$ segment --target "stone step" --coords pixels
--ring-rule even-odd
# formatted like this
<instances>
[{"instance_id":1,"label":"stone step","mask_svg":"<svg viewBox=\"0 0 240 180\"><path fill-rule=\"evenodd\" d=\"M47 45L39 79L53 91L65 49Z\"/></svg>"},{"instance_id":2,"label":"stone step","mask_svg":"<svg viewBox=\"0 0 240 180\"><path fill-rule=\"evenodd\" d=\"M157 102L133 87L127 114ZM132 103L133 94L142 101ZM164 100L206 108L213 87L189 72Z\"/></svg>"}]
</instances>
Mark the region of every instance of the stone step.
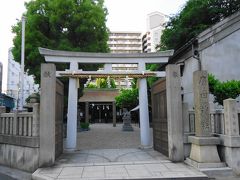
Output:
<instances>
[{"instance_id":1,"label":"stone step","mask_svg":"<svg viewBox=\"0 0 240 180\"><path fill-rule=\"evenodd\" d=\"M204 168L200 169L200 171L207 175L209 178L218 177L232 177L230 176L234 177L235 175L232 169L233 168L225 167L222 167L218 168Z\"/></svg>"},{"instance_id":2,"label":"stone step","mask_svg":"<svg viewBox=\"0 0 240 180\"><path fill-rule=\"evenodd\" d=\"M143 177L145 178L129 178L131 180L209 180L209 178L207 177L161 177L155 178L157 177L149 178ZM121 179L112 179L111 177L111 180L123 180ZM104 180L110 180L108 179L101 179ZM126 179L127 179L127 178L123 178Z\"/></svg>"},{"instance_id":3,"label":"stone step","mask_svg":"<svg viewBox=\"0 0 240 180\"><path fill-rule=\"evenodd\" d=\"M21 170L16 169L4 166L1 165L0 168L0 180L31 180L31 173L26 172Z\"/></svg>"}]
</instances>

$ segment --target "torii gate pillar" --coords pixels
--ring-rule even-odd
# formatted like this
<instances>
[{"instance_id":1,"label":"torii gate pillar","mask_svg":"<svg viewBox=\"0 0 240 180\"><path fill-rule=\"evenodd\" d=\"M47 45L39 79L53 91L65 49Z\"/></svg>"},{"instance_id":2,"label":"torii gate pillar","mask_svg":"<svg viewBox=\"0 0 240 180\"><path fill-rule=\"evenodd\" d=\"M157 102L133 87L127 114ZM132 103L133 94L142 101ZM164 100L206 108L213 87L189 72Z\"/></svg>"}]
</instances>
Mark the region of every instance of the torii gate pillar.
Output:
<instances>
[{"instance_id":1,"label":"torii gate pillar","mask_svg":"<svg viewBox=\"0 0 240 180\"><path fill-rule=\"evenodd\" d=\"M76 150L77 144L77 109L78 93L77 80L79 79L73 78L69 78L69 85L68 100L68 104L67 123L67 131L66 146L66 150L72 151ZM78 63L76 62L71 62L70 65L70 70L75 71L73 70L78 70Z\"/></svg>"},{"instance_id":2,"label":"torii gate pillar","mask_svg":"<svg viewBox=\"0 0 240 180\"><path fill-rule=\"evenodd\" d=\"M143 79L139 79L139 101L140 119L140 132L141 144L143 147L147 147L151 145L150 136L149 118L148 100L147 89L147 83L146 78L141 78ZM138 70L143 71L147 70L146 69L145 64L144 62L140 62L139 64L138 62Z\"/></svg>"}]
</instances>

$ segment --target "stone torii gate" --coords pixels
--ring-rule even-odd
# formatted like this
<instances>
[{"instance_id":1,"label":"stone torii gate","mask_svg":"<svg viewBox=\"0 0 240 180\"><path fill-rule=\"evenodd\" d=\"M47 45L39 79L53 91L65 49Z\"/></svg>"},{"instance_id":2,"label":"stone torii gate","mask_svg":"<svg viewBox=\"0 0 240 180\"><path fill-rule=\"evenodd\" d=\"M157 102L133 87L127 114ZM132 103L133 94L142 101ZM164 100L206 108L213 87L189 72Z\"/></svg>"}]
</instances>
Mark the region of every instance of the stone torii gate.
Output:
<instances>
[{"instance_id":1,"label":"stone torii gate","mask_svg":"<svg viewBox=\"0 0 240 180\"><path fill-rule=\"evenodd\" d=\"M145 147L149 146L151 144L150 140L149 117L148 105L147 86L146 77L165 77L165 72L146 71L146 64L156 63L163 64L168 62L169 57L173 55L173 50L154 53L121 54L99 53L92 53L76 52L64 51L52 50L43 48L39 48L39 53L45 57L46 62L61 63L70 63L70 69L63 71L57 71L56 74L58 76L62 76L69 77L69 86L68 103L67 126L67 130L66 149L71 150L75 150L77 143L77 120L78 84L78 78L99 77L127 77L139 78L139 92L140 126L140 131L141 145ZM138 71L128 71L122 72L116 71L112 71L112 64L138 64ZM77 68L79 63L85 64L89 63L100 64L104 64L104 71L84 71Z\"/></svg>"}]
</instances>

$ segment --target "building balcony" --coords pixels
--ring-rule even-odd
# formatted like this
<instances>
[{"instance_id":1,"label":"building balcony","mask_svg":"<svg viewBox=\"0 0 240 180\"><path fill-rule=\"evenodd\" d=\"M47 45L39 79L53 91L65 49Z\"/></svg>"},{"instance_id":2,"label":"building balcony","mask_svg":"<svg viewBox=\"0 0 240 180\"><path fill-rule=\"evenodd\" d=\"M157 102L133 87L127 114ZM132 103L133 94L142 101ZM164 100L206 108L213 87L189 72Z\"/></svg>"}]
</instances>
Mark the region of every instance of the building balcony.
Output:
<instances>
[{"instance_id":1,"label":"building balcony","mask_svg":"<svg viewBox=\"0 0 240 180\"><path fill-rule=\"evenodd\" d=\"M124 50L132 50L130 51L136 50L137 51L142 50L142 49L141 45L140 47L110 47L110 50L121 50L119 51Z\"/></svg>"},{"instance_id":2,"label":"building balcony","mask_svg":"<svg viewBox=\"0 0 240 180\"><path fill-rule=\"evenodd\" d=\"M140 44L141 46L142 41L109 41L106 43L111 44L124 44L122 45L129 44L136 44L136 45Z\"/></svg>"},{"instance_id":3,"label":"building balcony","mask_svg":"<svg viewBox=\"0 0 240 180\"><path fill-rule=\"evenodd\" d=\"M110 35L109 38L110 39L140 39L141 41L141 36L122 36L124 35L118 36L114 36Z\"/></svg>"}]
</instances>

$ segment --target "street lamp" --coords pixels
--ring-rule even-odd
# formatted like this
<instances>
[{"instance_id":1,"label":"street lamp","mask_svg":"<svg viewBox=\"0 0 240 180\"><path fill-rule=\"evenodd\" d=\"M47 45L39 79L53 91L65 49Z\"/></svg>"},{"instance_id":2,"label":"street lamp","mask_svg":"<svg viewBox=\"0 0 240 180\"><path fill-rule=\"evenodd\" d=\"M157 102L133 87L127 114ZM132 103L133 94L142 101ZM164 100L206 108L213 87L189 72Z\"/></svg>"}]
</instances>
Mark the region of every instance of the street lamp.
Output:
<instances>
[{"instance_id":1,"label":"street lamp","mask_svg":"<svg viewBox=\"0 0 240 180\"><path fill-rule=\"evenodd\" d=\"M21 111L23 109L24 97L24 66L25 50L25 23L26 19L25 16L22 16L22 40L21 44L22 42L21 47L21 82L20 86L21 94L21 100L20 107Z\"/></svg>"}]
</instances>

